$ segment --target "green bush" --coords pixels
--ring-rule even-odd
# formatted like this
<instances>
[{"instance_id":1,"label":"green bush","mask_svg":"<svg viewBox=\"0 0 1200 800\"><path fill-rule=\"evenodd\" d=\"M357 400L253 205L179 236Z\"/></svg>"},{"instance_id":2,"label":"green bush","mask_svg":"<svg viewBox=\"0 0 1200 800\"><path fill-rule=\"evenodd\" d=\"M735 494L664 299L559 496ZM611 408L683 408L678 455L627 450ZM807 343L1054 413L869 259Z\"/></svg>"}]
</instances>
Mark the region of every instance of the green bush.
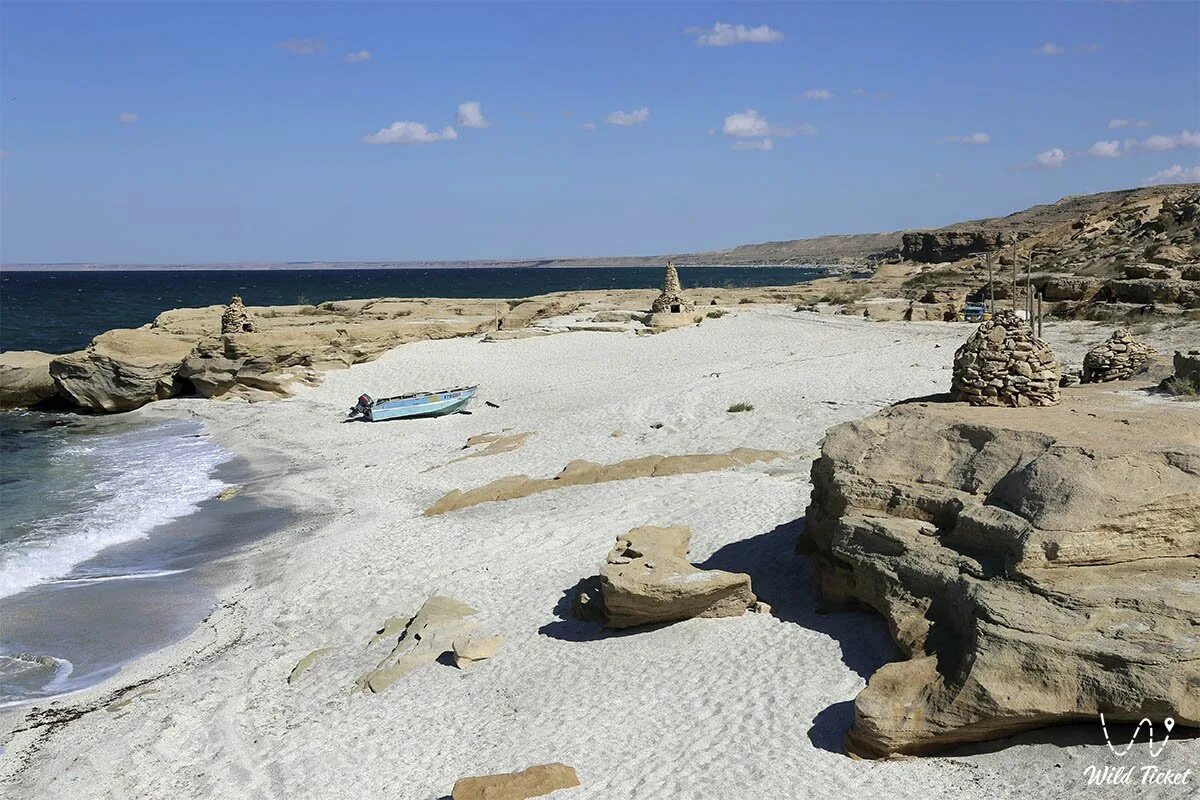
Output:
<instances>
[{"instance_id":1,"label":"green bush","mask_svg":"<svg viewBox=\"0 0 1200 800\"><path fill-rule=\"evenodd\" d=\"M731 405L727 410L728 413L736 413L753 411L754 407L752 404L741 402Z\"/></svg>"}]
</instances>

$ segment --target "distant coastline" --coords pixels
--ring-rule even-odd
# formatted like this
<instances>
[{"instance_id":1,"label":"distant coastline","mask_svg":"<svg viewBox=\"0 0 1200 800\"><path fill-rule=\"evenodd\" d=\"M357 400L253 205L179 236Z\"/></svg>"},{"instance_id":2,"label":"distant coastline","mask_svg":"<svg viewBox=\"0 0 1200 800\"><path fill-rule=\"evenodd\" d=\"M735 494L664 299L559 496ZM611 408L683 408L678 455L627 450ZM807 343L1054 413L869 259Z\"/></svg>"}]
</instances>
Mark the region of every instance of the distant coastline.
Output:
<instances>
[{"instance_id":1,"label":"distant coastline","mask_svg":"<svg viewBox=\"0 0 1200 800\"><path fill-rule=\"evenodd\" d=\"M682 267L731 268L756 268L787 267L837 270L854 268L855 264L827 263L822 261L756 262L752 263L707 261L695 262L668 256L649 257L623 257L588 259L487 261L325 262L201 263L190 264L26 263L0 264L0 271L23 272L107 272L212 271L217 270L240 271L319 271L465 269L571 269L662 266L669 258Z\"/></svg>"}]
</instances>

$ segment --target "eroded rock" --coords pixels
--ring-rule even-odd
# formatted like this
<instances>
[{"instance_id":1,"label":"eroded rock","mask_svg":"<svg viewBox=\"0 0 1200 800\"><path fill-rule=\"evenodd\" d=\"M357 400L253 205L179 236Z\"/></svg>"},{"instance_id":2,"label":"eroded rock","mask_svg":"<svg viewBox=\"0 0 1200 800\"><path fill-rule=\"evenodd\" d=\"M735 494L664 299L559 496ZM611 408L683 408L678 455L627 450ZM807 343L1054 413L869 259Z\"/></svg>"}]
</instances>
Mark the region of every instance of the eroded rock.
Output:
<instances>
[{"instance_id":1,"label":"eroded rock","mask_svg":"<svg viewBox=\"0 0 1200 800\"><path fill-rule=\"evenodd\" d=\"M904 404L830 430L812 470L813 491L800 548L812 555L821 593L829 605L862 605L883 615L905 660L881 667L855 701L855 719L846 741L850 752L867 757L928 752L950 745L1007 736L1021 730L1104 714L1111 720L1172 717L1183 725L1200 723L1200 638L1195 634L1200 608L1200 431L1192 411L1145 407L1101 387L1084 387L1056 408L1006 412L948 404Z\"/></svg>"},{"instance_id":2,"label":"eroded rock","mask_svg":"<svg viewBox=\"0 0 1200 800\"><path fill-rule=\"evenodd\" d=\"M453 651L455 639L469 634L477 624L466 619L478 612L470 606L452 598L434 595L427 599L415 616L401 625L399 618L392 618L371 642L386 641L398 636L395 646L375 668L360 677L357 682L358 688L371 693L381 693L406 674L414 669L437 660L442 655Z\"/></svg>"},{"instance_id":3,"label":"eroded rock","mask_svg":"<svg viewBox=\"0 0 1200 800\"><path fill-rule=\"evenodd\" d=\"M576 616L593 619L597 610L606 628L624 628L701 617L740 616L756 604L749 575L718 570L703 570L688 562L686 557L692 532L685 526L659 527L647 526L634 529L619 537L601 567L598 584L599 597L576 598Z\"/></svg>"},{"instance_id":4,"label":"eroded rock","mask_svg":"<svg viewBox=\"0 0 1200 800\"><path fill-rule=\"evenodd\" d=\"M49 372L50 363L57 356L39 351L9 351L0 353L0 409L6 409L36 406L58 395L58 388Z\"/></svg>"},{"instance_id":5,"label":"eroded rock","mask_svg":"<svg viewBox=\"0 0 1200 800\"><path fill-rule=\"evenodd\" d=\"M180 366L193 347L194 341L150 328L110 330L96 337L85 351L56 357L50 362L49 371L60 392L80 407L103 412L117 412L135 409L150 402L174 396L189 388L175 378Z\"/></svg>"}]
</instances>

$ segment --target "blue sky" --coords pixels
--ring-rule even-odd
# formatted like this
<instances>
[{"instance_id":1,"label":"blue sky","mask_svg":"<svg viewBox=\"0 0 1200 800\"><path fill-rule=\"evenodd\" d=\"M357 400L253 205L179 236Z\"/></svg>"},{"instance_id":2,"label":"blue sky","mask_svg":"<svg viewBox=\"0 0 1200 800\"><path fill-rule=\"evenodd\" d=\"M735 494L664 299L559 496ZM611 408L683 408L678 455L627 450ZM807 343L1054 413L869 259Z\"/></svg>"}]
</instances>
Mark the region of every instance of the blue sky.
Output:
<instances>
[{"instance_id":1,"label":"blue sky","mask_svg":"<svg viewBox=\"0 0 1200 800\"><path fill-rule=\"evenodd\" d=\"M0 14L0 262L196 262L449 259L642 254L711 249L761 241L928 226L1007 212L1069 195L1200 177L1200 3L502 4L205 3L2 3Z\"/></svg>"}]
</instances>

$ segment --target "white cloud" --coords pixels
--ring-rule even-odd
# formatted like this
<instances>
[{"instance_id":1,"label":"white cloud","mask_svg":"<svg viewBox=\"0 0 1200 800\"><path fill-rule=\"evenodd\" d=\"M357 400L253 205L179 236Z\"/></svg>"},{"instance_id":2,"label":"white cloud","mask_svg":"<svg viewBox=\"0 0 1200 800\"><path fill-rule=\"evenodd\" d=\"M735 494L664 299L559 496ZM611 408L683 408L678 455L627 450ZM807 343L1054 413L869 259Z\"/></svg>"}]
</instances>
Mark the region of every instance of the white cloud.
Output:
<instances>
[{"instance_id":1,"label":"white cloud","mask_svg":"<svg viewBox=\"0 0 1200 800\"><path fill-rule=\"evenodd\" d=\"M1064 52L1064 48L1056 43L1047 41L1038 48L1037 52L1044 56L1055 56L1060 55Z\"/></svg>"},{"instance_id":2,"label":"white cloud","mask_svg":"<svg viewBox=\"0 0 1200 800\"><path fill-rule=\"evenodd\" d=\"M1107 127L1110 129L1118 129L1128 127L1147 127L1152 123L1147 120L1133 120L1121 118L1115 118L1110 120Z\"/></svg>"},{"instance_id":3,"label":"white cloud","mask_svg":"<svg viewBox=\"0 0 1200 800\"><path fill-rule=\"evenodd\" d=\"M130 124L136 122L140 116L136 113L128 112L120 112L117 117L118 121L124 124Z\"/></svg>"},{"instance_id":4,"label":"white cloud","mask_svg":"<svg viewBox=\"0 0 1200 800\"><path fill-rule=\"evenodd\" d=\"M754 138L770 136L785 137L804 135L813 135L817 134L817 129L809 124L802 124L791 128L787 128L771 125L767 119L761 115L753 108L745 111L729 115L724 120L722 132L725 136L749 138Z\"/></svg>"},{"instance_id":5,"label":"white cloud","mask_svg":"<svg viewBox=\"0 0 1200 800\"><path fill-rule=\"evenodd\" d=\"M767 152L773 150L773 141L769 137L757 140L740 140L733 143L732 148L736 150L741 150Z\"/></svg>"},{"instance_id":6,"label":"white cloud","mask_svg":"<svg viewBox=\"0 0 1200 800\"><path fill-rule=\"evenodd\" d=\"M1154 151L1167 151L1179 148L1200 148L1200 130L1194 131L1184 130L1177 136L1163 135L1156 135L1149 137L1142 142L1142 148Z\"/></svg>"},{"instance_id":7,"label":"white cloud","mask_svg":"<svg viewBox=\"0 0 1200 800\"><path fill-rule=\"evenodd\" d=\"M322 54L328 49L325 42L319 39L311 38L307 38L301 39L293 38L280 43L276 46L294 55L307 56Z\"/></svg>"},{"instance_id":8,"label":"white cloud","mask_svg":"<svg viewBox=\"0 0 1200 800\"><path fill-rule=\"evenodd\" d=\"M1037 155L1035 161L1037 165L1046 168L1056 168L1061 167L1068 157L1064 151L1060 148L1053 148Z\"/></svg>"},{"instance_id":9,"label":"white cloud","mask_svg":"<svg viewBox=\"0 0 1200 800\"><path fill-rule=\"evenodd\" d=\"M482 111L480 102L476 101L469 101L459 105L457 113L457 123L464 127L480 129L488 127L490 123L484 116Z\"/></svg>"},{"instance_id":10,"label":"white cloud","mask_svg":"<svg viewBox=\"0 0 1200 800\"><path fill-rule=\"evenodd\" d=\"M955 135L944 138L942 143L957 143L975 145L985 145L990 143L990 135L985 132L977 132L970 134L961 136Z\"/></svg>"},{"instance_id":11,"label":"white cloud","mask_svg":"<svg viewBox=\"0 0 1200 800\"><path fill-rule=\"evenodd\" d=\"M650 109L643 107L631 112L627 112L619 110L608 114L605 119L609 124L621 126L632 126L646 122L650 116Z\"/></svg>"},{"instance_id":12,"label":"white cloud","mask_svg":"<svg viewBox=\"0 0 1200 800\"><path fill-rule=\"evenodd\" d=\"M805 99L812 100L828 100L833 99L834 95L832 92L826 89L807 89L804 94Z\"/></svg>"},{"instance_id":13,"label":"white cloud","mask_svg":"<svg viewBox=\"0 0 1200 800\"><path fill-rule=\"evenodd\" d=\"M1094 157L1115 158L1121 156L1121 143L1115 139L1108 141L1097 141L1088 149L1087 154Z\"/></svg>"},{"instance_id":14,"label":"white cloud","mask_svg":"<svg viewBox=\"0 0 1200 800\"><path fill-rule=\"evenodd\" d=\"M744 25L734 25L717 21L711 30L699 29L689 29L685 32L691 34L698 34L696 41L698 45L705 46L720 47L743 44L774 43L783 40L783 34L764 25L751 28Z\"/></svg>"},{"instance_id":15,"label":"white cloud","mask_svg":"<svg viewBox=\"0 0 1200 800\"><path fill-rule=\"evenodd\" d=\"M1176 164L1153 175L1146 179L1144 183L1150 185L1168 183L1200 182L1200 165L1186 169L1180 165Z\"/></svg>"},{"instance_id":16,"label":"white cloud","mask_svg":"<svg viewBox=\"0 0 1200 800\"><path fill-rule=\"evenodd\" d=\"M447 126L440 132L428 130L423 123L408 121L396 121L391 126L382 129L376 133L365 136L363 141L372 144L421 144L442 141L452 141L458 138L457 133L452 127Z\"/></svg>"},{"instance_id":17,"label":"white cloud","mask_svg":"<svg viewBox=\"0 0 1200 800\"><path fill-rule=\"evenodd\" d=\"M369 61L372 57L371 51L363 50L355 52L347 53L344 58L345 62L358 63Z\"/></svg>"},{"instance_id":18,"label":"white cloud","mask_svg":"<svg viewBox=\"0 0 1200 800\"><path fill-rule=\"evenodd\" d=\"M762 137L770 133L770 123L754 109L748 109L747 111L733 114L725 118L722 130L725 136L744 137Z\"/></svg>"},{"instance_id":19,"label":"white cloud","mask_svg":"<svg viewBox=\"0 0 1200 800\"><path fill-rule=\"evenodd\" d=\"M585 130L592 131L596 130L597 125L596 127L595 123L589 122L583 122L580 127Z\"/></svg>"}]
</instances>

